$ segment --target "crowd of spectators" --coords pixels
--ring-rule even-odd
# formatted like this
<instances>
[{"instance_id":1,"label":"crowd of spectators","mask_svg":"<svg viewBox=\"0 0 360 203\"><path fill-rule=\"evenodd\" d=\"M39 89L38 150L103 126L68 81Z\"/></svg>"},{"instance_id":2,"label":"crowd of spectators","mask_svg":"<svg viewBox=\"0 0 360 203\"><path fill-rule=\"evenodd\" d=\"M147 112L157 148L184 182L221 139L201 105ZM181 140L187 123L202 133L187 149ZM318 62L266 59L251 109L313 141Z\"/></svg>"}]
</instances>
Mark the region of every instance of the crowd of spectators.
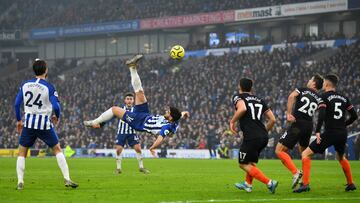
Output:
<instances>
[{"instance_id":1,"label":"crowd of spectators","mask_svg":"<svg viewBox=\"0 0 360 203\"><path fill-rule=\"evenodd\" d=\"M0 57L0 69L5 68L6 66L15 62L15 59L11 57L7 57L3 56L4 57Z\"/></svg>"},{"instance_id":2,"label":"crowd of spectators","mask_svg":"<svg viewBox=\"0 0 360 203\"><path fill-rule=\"evenodd\" d=\"M6 29L44 27L58 26L112 21L151 18L167 16L185 15L195 13L218 11L223 10L238 9L267 6L294 3L316 1L314 0L270 0L266 1L260 0L178 0L174 1L164 0L109 0L89 0L85 1L81 0L26 0L28 1L14 0L14 1L2 0L1 4L5 1L4 10L7 8L13 9L0 21L0 29ZM10 6L14 4L13 8Z\"/></svg>"},{"instance_id":3,"label":"crowd of spectators","mask_svg":"<svg viewBox=\"0 0 360 203\"><path fill-rule=\"evenodd\" d=\"M261 38L247 37L237 41L229 41L225 39L221 40L218 44L209 44L202 41L197 41L193 43L189 43L186 48L186 50L199 50L215 48L229 48L245 46L263 45L270 44L276 44L275 40L271 37ZM311 35L307 34L301 35L293 35L289 36L286 40L282 42L277 43L287 43L302 42L319 41L324 40L347 39L351 38L352 39L360 39L360 33L357 33L350 37L346 37L343 33L338 32L336 33L329 33L331 34L324 33L320 33L317 35Z\"/></svg>"},{"instance_id":4,"label":"crowd of spectators","mask_svg":"<svg viewBox=\"0 0 360 203\"><path fill-rule=\"evenodd\" d=\"M255 79L254 93L265 99L277 117L276 126L270 134L270 141L267 150L271 153L274 146L286 127L285 115L287 96L294 88L304 86L309 78L315 73L326 74L330 72L338 74L341 78L339 90L350 98L358 112L360 108L359 88L360 80L360 43L339 48L334 56L322 59L312 59L313 55L327 48L307 47L303 49L291 47L281 50L275 49L272 53L264 52L233 54L221 56L209 56L204 58L179 61L167 60L160 58L147 58L141 63L139 71L152 113L161 114L167 105L173 105L191 112L191 119L182 121L177 135L169 138L166 143L166 148L199 149L206 149L210 138L209 134L216 134L211 139L214 145L224 142L228 148L238 148L241 141L241 135L233 136L229 131L228 122L234 112L231 102L232 95L237 92L238 79L245 76ZM99 148L113 148L115 143L117 122L113 121L100 130L93 130L85 128L82 124L83 120L92 119L113 105L121 104L123 96L126 92L132 91L129 73L122 60L106 60L101 63L94 62L81 68L77 67L78 62L74 61L57 61L54 66L50 67L49 80L56 86L62 106L62 117L56 130L62 146L69 145L74 148L85 148L91 144ZM17 148L19 135L15 132L15 119L13 107L14 99L20 84L23 80L33 77L32 69L28 68L24 71L1 81L0 92L0 148ZM148 148L154 140L154 136L142 134L141 141L143 148ZM360 130L360 122L357 121L350 129L351 133ZM46 147L43 142L38 141L34 148L41 148ZM304 63L302 59L313 60L313 64Z\"/></svg>"}]
</instances>

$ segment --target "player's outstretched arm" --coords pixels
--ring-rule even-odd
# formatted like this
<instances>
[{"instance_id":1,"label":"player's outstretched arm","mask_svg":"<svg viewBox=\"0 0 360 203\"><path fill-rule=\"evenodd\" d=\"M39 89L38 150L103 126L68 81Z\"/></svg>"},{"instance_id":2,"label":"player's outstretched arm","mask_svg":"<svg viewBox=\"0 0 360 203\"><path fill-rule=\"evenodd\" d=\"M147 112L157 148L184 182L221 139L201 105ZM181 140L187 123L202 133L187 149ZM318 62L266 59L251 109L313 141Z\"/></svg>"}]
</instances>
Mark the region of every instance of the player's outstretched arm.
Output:
<instances>
[{"instance_id":1,"label":"player's outstretched arm","mask_svg":"<svg viewBox=\"0 0 360 203\"><path fill-rule=\"evenodd\" d=\"M294 116L292 115L292 111L296 98L299 94L296 90L294 91L289 95L287 103L287 121L290 122L294 122L296 121Z\"/></svg>"},{"instance_id":2,"label":"player's outstretched arm","mask_svg":"<svg viewBox=\"0 0 360 203\"><path fill-rule=\"evenodd\" d=\"M270 109L265 112L265 116L267 120L266 126L266 130L269 131L274 127L276 120L276 119L272 111Z\"/></svg>"},{"instance_id":3,"label":"player's outstretched arm","mask_svg":"<svg viewBox=\"0 0 360 203\"><path fill-rule=\"evenodd\" d=\"M160 145L161 145L161 144L164 139L164 137L160 135L159 135L156 140L153 144L149 149L152 155L155 156L156 156L155 151L156 148Z\"/></svg>"},{"instance_id":4,"label":"player's outstretched arm","mask_svg":"<svg viewBox=\"0 0 360 203\"><path fill-rule=\"evenodd\" d=\"M237 121L245 114L247 109L244 101L243 100L239 100L236 104L236 109L237 109L234 114L231 120L230 121L230 129L234 134L238 134L237 133L235 126Z\"/></svg>"}]
</instances>

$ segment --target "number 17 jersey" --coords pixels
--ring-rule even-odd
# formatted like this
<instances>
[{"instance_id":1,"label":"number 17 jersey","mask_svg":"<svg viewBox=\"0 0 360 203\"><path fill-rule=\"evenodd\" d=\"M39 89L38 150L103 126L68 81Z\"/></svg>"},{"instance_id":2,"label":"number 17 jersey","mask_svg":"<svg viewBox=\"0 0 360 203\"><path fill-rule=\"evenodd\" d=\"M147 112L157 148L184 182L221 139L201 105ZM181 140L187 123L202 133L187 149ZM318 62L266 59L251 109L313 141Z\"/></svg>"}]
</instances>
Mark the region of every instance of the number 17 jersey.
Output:
<instances>
[{"instance_id":1,"label":"number 17 jersey","mask_svg":"<svg viewBox=\"0 0 360 203\"><path fill-rule=\"evenodd\" d=\"M236 104L241 100L245 101L246 110L247 108L245 115L242 116L239 120L240 129L243 131L244 139L245 140L249 140L262 138L266 137L267 139L268 134L264 124L262 120L263 116L264 113L270 110L264 101L260 98L254 95L251 95L247 93L243 93L241 94L237 94L233 96L232 100L236 111Z\"/></svg>"}]
</instances>

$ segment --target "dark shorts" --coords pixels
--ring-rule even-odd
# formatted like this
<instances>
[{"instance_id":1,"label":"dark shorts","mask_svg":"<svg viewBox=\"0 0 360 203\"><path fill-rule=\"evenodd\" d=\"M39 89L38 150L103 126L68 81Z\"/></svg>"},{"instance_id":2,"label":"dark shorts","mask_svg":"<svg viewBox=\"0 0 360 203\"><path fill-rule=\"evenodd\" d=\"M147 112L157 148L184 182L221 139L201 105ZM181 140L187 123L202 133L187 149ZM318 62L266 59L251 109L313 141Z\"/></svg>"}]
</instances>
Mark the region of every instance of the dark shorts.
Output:
<instances>
[{"instance_id":1,"label":"dark shorts","mask_svg":"<svg viewBox=\"0 0 360 203\"><path fill-rule=\"evenodd\" d=\"M344 154L347 140L347 131L326 131L320 135L321 139L321 140L320 144L317 144L315 139L309 146L309 148L315 153L324 153L325 150L329 147L333 145L336 151L337 152L341 155Z\"/></svg>"},{"instance_id":2,"label":"dark shorts","mask_svg":"<svg viewBox=\"0 0 360 203\"><path fill-rule=\"evenodd\" d=\"M43 141L51 148L55 146L55 145L59 143L58 137L53 128L52 128L48 130L44 130L32 129L24 127L22 130L22 132L19 139L19 144L24 147L32 147L38 137L40 139Z\"/></svg>"},{"instance_id":3,"label":"dark shorts","mask_svg":"<svg viewBox=\"0 0 360 203\"><path fill-rule=\"evenodd\" d=\"M300 120L296 122L291 124L291 125L288 129L280 138L279 142L288 148L291 149L297 144L295 143L299 143L299 145L305 148L309 145L310 138L312 133L313 126L313 122L309 121Z\"/></svg>"},{"instance_id":4,"label":"dark shorts","mask_svg":"<svg viewBox=\"0 0 360 203\"><path fill-rule=\"evenodd\" d=\"M267 145L268 141L268 137L267 136L265 137L264 135L264 137L256 139L248 140L244 140L240 148L239 153L238 160L240 164L257 163L260 153Z\"/></svg>"},{"instance_id":5,"label":"dark shorts","mask_svg":"<svg viewBox=\"0 0 360 203\"><path fill-rule=\"evenodd\" d=\"M134 134L118 134L117 137L116 141L116 145L119 145L123 147L127 144L126 143L131 147L132 147L137 144L139 144L139 139L138 135Z\"/></svg>"},{"instance_id":6,"label":"dark shorts","mask_svg":"<svg viewBox=\"0 0 360 203\"><path fill-rule=\"evenodd\" d=\"M143 131L143 126L145 121L148 116L151 116L148 105L147 101L146 103L144 103L139 105L135 105L134 108L133 112L131 112L127 111L124 115L122 119L122 120L128 124L134 129L138 131Z\"/></svg>"}]
</instances>

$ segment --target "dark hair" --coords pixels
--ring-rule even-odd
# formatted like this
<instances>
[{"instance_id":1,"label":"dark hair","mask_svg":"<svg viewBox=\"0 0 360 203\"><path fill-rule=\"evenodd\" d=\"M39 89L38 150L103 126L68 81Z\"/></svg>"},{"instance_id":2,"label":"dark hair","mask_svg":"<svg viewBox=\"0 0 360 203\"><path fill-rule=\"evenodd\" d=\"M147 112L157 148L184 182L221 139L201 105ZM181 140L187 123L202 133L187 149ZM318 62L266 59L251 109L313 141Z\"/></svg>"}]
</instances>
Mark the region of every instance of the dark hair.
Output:
<instances>
[{"instance_id":1,"label":"dark hair","mask_svg":"<svg viewBox=\"0 0 360 203\"><path fill-rule=\"evenodd\" d=\"M315 86L317 90L318 90L322 89L323 83L323 79L321 75L319 74L315 74L313 77L313 78L315 82Z\"/></svg>"},{"instance_id":2,"label":"dark hair","mask_svg":"<svg viewBox=\"0 0 360 203\"><path fill-rule=\"evenodd\" d=\"M134 97L134 94L130 92L129 92L124 95L124 99L127 97Z\"/></svg>"},{"instance_id":3,"label":"dark hair","mask_svg":"<svg viewBox=\"0 0 360 203\"><path fill-rule=\"evenodd\" d=\"M170 114L175 122L179 120L181 117L182 116L180 111L178 109L174 107L170 107Z\"/></svg>"},{"instance_id":4,"label":"dark hair","mask_svg":"<svg viewBox=\"0 0 360 203\"><path fill-rule=\"evenodd\" d=\"M46 72L47 66L45 61L40 59L35 59L35 61L33 63L33 70L36 76L42 75Z\"/></svg>"},{"instance_id":5,"label":"dark hair","mask_svg":"<svg viewBox=\"0 0 360 203\"><path fill-rule=\"evenodd\" d=\"M339 81L339 79L337 75L333 74L330 74L325 76L325 80L327 80L331 82L334 87L336 87Z\"/></svg>"},{"instance_id":6,"label":"dark hair","mask_svg":"<svg viewBox=\"0 0 360 203\"><path fill-rule=\"evenodd\" d=\"M250 92L252 88L253 84L253 81L251 79L247 78L241 78L239 83L240 85L241 90L245 92Z\"/></svg>"}]
</instances>

